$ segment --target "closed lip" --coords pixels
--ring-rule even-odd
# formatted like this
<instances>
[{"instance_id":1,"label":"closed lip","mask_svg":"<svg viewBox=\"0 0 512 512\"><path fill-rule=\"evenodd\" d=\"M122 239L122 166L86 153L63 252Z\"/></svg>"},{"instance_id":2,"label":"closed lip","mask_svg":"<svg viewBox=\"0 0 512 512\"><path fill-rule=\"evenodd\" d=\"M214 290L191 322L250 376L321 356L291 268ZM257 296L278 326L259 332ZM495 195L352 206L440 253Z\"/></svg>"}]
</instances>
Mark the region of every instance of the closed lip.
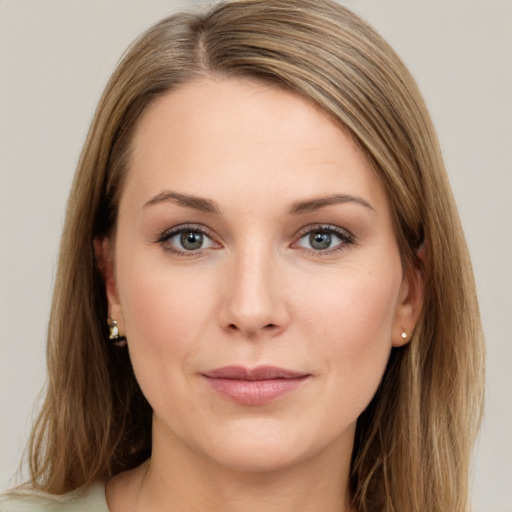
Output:
<instances>
[{"instance_id":1,"label":"closed lip","mask_svg":"<svg viewBox=\"0 0 512 512\"><path fill-rule=\"evenodd\" d=\"M254 368L248 368L241 366L226 366L205 372L202 376L213 390L225 399L238 404L252 406L262 405L272 402L301 388L302 384L312 375L307 373L273 366L261 366Z\"/></svg>"},{"instance_id":2,"label":"closed lip","mask_svg":"<svg viewBox=\"0 0 512 512\"><path fill-rule=\"evenodd\" d=\"M248 368L241 366L226 366L208 371L203 374L206 377L221 379L240 380L252 381L278 379L295 379L307 377L308 373L272 366L261 366L253 368Z\"/></svg>"}]
</instances>

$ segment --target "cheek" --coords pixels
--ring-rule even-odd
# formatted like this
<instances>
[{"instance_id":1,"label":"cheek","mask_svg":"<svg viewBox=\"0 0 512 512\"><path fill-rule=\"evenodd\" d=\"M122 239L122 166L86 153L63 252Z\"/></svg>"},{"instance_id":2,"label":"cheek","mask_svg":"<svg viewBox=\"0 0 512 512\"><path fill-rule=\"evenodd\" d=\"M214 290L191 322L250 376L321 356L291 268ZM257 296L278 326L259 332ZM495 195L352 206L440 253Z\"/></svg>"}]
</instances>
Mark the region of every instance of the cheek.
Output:
<instances>
[{"instance_id":1,"label":"cheek","mask_svg":"<svg viewBox=\"0 0 512 512\"><path fill-rule=\"evenodd\" d=\"M298 316L302 318L303 330L315 333L313 350L324 355L321 362L329 379L327 396L336 403L342 392L344 405L352 410L348 416L358 416L370 401L379 385L387 363L391 349L392 329L401 277L401 271L399 266L396 272L368 272L364 274L354 272L351 276L328 282L321 292L311 293L312 287L308 287L308 296L304 296L302 312ZM332 285L337 281L340 285Z\"/></svg>"},{"instance_id":2,"label":"cheek","mask_svg":"<svg viewBox=\"0 0 512 512\"><path fill-rule=\"evenodd\" d=\"M136 255L119 258L117 277L119 285L119 292L131 360L138 380L145 392L151 393L151 388L162 389L165 381L180 386L179 380L196 356L201 347L200 341L204 334L208 320L211 315L208 310L212 303L211 296L211 289L204 286L204 281L187 278L182 272L169 270L169 268L141 258ZM137 268L136 276L130 271Z\"/></svg>"},{"instance_id":3,"label":"cheek","mask_svg":"<svg viewBox=\"0 0 512 512\"><path fill-rule=\"evenodd\" d=\"M395 313L401 279L401 270L390 265L387 270L374 269L366 271L348 269L338 275L328 275L302 287L294 293L296 297L301 297L301 311L296 313L300 322L301 317L314 329L330 338L334 336L342 340L360 340L359 346L374 342L381 342L384 337L390 345L391 339L391 329Z\"/></svg>"}]
</instances>

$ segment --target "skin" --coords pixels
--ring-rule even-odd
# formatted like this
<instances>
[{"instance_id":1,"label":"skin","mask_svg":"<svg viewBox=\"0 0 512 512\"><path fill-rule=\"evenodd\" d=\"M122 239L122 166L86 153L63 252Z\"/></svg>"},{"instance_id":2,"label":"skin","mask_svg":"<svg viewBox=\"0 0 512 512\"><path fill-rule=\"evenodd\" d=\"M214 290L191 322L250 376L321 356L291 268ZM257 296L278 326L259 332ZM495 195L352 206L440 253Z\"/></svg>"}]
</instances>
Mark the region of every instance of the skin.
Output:
<instances>
[{"instance_id":1,"label":"skin","mask_svg":"<svg viewBox=\"0 0 512 512\"><path fill-rule=\"evenodd\" d=\"M347 133L317 107L290 92L242 79L204 78L160 97L142 116L134 136L130 166L121 199L115 239L98 241L97 255L105 277L110 315L118 321L121 334L125 334L136 377L154 411L153 456L143 466L113 478L106 487L110 511L146 510L200 511L350 511L348 481L356 420L369 403L380 382L392 347L406 343L400 333L412 331L422 305L422 282L416 269L403 270L388 199L369 162ZM217 393L201 374L226 365L256 366L271 365L302 372L308 376L294 392L262 405L239 404ZM203 244L199 250L186 250L172 229L185 225L190 232L203 233ZM315 237L329 241L327 249L319 249ZM185 201L182 196L201 198L207 202Z\"/></svg>"}]
</instances>

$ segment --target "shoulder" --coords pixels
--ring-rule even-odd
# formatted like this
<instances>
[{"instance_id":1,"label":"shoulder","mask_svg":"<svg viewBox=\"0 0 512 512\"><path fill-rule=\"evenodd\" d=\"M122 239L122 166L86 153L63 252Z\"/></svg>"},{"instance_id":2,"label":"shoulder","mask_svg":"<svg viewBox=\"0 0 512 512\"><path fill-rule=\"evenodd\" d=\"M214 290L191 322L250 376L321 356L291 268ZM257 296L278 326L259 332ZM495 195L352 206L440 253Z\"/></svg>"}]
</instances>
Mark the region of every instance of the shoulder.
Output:
<instances>
[{"instance_id":1,"label":"shoulder","mask_svg":"<svg viewBox=\"0 0 512 512\"><path fill-rule=\"evenodd\" d=\"M108 512L105 496L105 484L102 482L98 482L90 486L83 487L66 494L60 495L55 495L36 490L23 488L11 490L0 493L0 512Z\"/></svg>"}]
</instances>

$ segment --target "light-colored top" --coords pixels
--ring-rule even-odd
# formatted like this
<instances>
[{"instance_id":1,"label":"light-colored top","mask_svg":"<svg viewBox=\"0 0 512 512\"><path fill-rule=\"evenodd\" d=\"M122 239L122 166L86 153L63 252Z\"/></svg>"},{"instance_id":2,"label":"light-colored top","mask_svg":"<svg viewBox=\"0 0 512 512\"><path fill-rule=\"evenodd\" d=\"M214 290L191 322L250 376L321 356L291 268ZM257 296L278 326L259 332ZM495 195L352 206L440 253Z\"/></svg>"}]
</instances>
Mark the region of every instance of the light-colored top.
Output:
<instances>
[{"instance_id":1,"label":"light-colored top","mask_svg":"<svg viewBox=\"0 0 512 512\"><path fill-rule=\"evenodd\" d=\"M105 496L105 484L102 482L98 482L88 487L83 487L63 495L56 495L45 493L41 491L26 489L19 489L11 490L0 493L0 512L109 512Z\"/></svg>"}]
</instances>

